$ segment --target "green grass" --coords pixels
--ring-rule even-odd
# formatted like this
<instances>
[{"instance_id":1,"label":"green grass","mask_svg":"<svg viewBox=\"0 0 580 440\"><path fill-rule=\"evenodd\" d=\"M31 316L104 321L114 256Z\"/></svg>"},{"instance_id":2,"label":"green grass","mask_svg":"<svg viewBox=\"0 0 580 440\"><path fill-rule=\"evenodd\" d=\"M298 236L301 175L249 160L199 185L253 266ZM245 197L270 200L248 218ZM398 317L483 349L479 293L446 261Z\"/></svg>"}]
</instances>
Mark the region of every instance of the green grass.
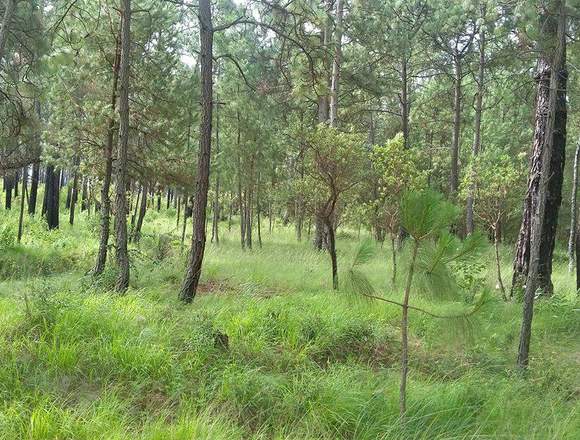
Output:
<instances>
[{"instance_id":1,"label":"green grass","mask_svg":"<svg viewBox=\"0 0 580 440\"><path fill-rule=\"evenodd\" d=\"M330 290L330 266L327 254L314 252L307 239L296 243L292 229L277 224L271 235L264 226L262 249L241 251L236 225L230 233L224 223L219 247L209 243L200 293L191 306L183 306L177 299L187 249L181 251L174 212L147 213L145 235L139 248L132 249L132 278L130 291L122 297L109 290L115 276L111 267L97 283L84 274L91 268L96 247L95 220L79 214L74 228L64 223L60 232L46 233L40 221L27 220L25 238L20 247L5 237L0 257L0 439L144 439L491 439L574 439L580 437L579 397L580 325L574 282L561 255L557 257L554 276L556 297L538 302L534 320L531 367L525 378L514 369L521 310L520 304L501 302L495 284L491 249L481 260L482 272L470 282L479 289L486 283L496 294L474 324L474 331L463 337L449 323L411 312L411 364L408 417L403 421L398 416L399 310L392 306L357 300L344 289L337 293ZM401 293L390 285L390 250L386 247L363 269L380 290L396 299ZM341 282L359 241L356 235L342 235L338 241ZM0 222L14 232L15 215L0 211ZM504 249L505 282L509 280L509 248ZM414 303L427 307L443 307L418 297Z\"/></svg>"}]
</instances>

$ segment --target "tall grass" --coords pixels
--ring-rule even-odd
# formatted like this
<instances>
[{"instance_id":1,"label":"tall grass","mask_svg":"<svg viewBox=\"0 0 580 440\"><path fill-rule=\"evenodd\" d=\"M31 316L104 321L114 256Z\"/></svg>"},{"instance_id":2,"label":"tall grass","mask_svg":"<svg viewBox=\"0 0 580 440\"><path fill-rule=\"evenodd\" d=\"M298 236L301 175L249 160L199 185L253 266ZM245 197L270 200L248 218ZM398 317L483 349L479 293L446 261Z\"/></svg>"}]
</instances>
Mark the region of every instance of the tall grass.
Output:
<instances>
[{"instance_id":1,"label":"tall grass","mask_svg":"<svg viewBox=\"0 0 580 440\"><path fill-rule=\"evenodd\" d=\"M108 290L113 267L97 282L84 275L92 262L95 246L90 221L83 212L74 228L64 225L59 233L47 233L40 224L29 224L23 245L9 244L0 258L0 420L0 439L256 439L574 439L580 436L578 385L579 320L572 279L563 262L555 265L556 298L539 302L534 322L531 370L526 378L513 371L521 309L517 302L506 304L497 298L485 309L471 338L454 338L444 322L414 313L410 316L413 350L408 415L404 422L398 417L399 309L352 299L345 285L339 293L332 291L328 255L313 251L307 239L296 243L291 229L277 224L273 233L263 232L264 248L241 251L236 228L229 232L223 224L220 245L209 244L200 293L191 306L183 306L177 299L187 248L181 251L174 216L150 212L142 243L131 251L135 274L129 292L121 297ZM399 288L390 286L388 249L379 249L376 258L363 270L387 295L400 296ZM356 248L358 237L342 235L338 242L339 267L346 268ZM495 286L491 255L482 257L481 272L465 282ZM11 255L25 255L14 271L2 271ZM505 270L509 268L508 250L504 248ZM431 307L430 299L419 299Z\"/></svg>"}]
</instances>

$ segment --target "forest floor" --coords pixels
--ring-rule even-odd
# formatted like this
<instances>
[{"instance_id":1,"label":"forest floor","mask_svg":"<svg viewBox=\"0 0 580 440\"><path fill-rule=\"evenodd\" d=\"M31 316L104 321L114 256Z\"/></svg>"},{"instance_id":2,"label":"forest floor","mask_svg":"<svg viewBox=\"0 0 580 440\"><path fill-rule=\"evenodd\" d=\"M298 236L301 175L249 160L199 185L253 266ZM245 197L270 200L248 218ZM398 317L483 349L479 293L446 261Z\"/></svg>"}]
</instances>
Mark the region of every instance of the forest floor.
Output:
<instances>
[{"instance_id":1,"label":"forest floor","mask_svg":"<svg viewBox=\"0 0 580 440\"><path fill-rule=\"evenodd\" d=\"M308 240L297 242L291 229L277 224L271 234L263 224L263 247L242 251L236 224L230 233L222 222L220 245L208 243L202 283L193 304L185 306L176 299L184 271L186 249L181 251L174 210L147 213L145 235L139 247L132 247L131 287L123 297L109 291L115 277L111 270L95 282L88 275L96 251L97 218L79 214L74 229L64 223L59 231L47 232L39 220L28 222L22 246L13 244L17 214L0 213L0 440L83 439L185 440L207 439L580 439L580 314L572 276L568 274L563 253L557 253L555 264L555 297L538 302L534 319L530 370L524 377L514 369L522 305L502 302L495 286L491 248L465 275L466 283L489 286L495 295L467 330L460 332L449 323L412 311L408 416L401 421L398 408L400 310L395 306L364 301L349 295L347 286L338 292L330 290L330 267L328 255L314 251ZM397 300L401 289L390 287L390 250L386 247L363 269L382 293ZM358 243L357 235L340 233L338 243L341 283ZM442 306L431 299L415 298L412 303L436 309ZM506 248L504 267L509 282L509 253Z\"/></svg>"}]
</instances>

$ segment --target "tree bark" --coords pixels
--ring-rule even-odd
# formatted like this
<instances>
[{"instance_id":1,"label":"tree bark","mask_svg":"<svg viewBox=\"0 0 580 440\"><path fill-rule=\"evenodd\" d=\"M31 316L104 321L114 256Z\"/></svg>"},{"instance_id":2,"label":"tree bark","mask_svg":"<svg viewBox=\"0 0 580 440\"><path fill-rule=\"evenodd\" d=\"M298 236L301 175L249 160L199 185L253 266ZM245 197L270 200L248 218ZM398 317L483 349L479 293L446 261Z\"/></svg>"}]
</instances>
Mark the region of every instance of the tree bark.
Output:
<instances>
[{"instance_id":1,"label":"tree bark","mask_svg":"<svg viewBox=\"0 0 580 440\"><path fill-rule=\"evenodd\" d=\"M111 114L108 120L107 138L103 152L105 166L101 192L100 221L100 231L99 248L93 274L98 275L103 272L106 264L108 250L110 231L110 222L111 200L109 195L112 176L112 166L114 142L117 136L115 119L114 115L116 110L117 94L121 52L120 45L121 35L118 36L116 45L115 54L115 59L113 69L112 88L110 104L111 108ZM121 34L121 28L119 34Z\"/></svg>"},{"instance_id":2,"label":"tree bark","mask_svg":"<svg viewBox=\"0 0 580 440\"><path fill-rule=\"evenodd\" d=\"M194 228L189 263L179 297L188 304L194 299L200 279L206 240L205 229L210 169L211 150L213 82L212 74L213 54L213 31L210 0L199 0L200 47L201 65L201 106L200 137L196 191L193 210L194 220Z\"/></svg>"},{"instance_id":3,"label":"tree bark","mask_svg":"<svg viewBox=\"0 0 580 440\"><path fill-rule=\"evenodd\" d=\"M119 139L116 168L116 209L115 222L116 244L116 255L118 274L115 287L117 291L123 292L128 288L130 272L127 242L127 197L126 193L127 183L129 125L129 81L131 38L130 30L131 18L131 0L121 0L122 18L121 53L120 57L119 78L120 93L119 106Z\"/></svg>"},{"instance_id":4,"label":"tree bark","mask_svg":"<svg viewBox=\"0 0 580 440\"><path fill-rule=\"evenodd\" d=\"M78 172L79 171L75 170L73 180L71 191L70 201L69 216L69 221L70 225L74 225L75 210L76 202L78 198Z\"/></svg>"},{"instance_id":5,"label":"tree bark","mask_svg":"<svg viewBox=\"0 0 580 440\"><path fill-rule=\"evenodd\" d=\"M338 290L339 286L336 247L334 228L330 217L325 217L325 225L328 232L328 250L331 260L332 280L333 286L333 290Z\"/></svg>"},{"instance_id":6,"label":"tree bark","mask_svg":"<svg viewBox=\"0 0 580 440\"><path fill-rule=\"evenodd\" d=\"M573 178L571 196L571 216L570 231L568 245L569 267L569 272L573 272L575 261L575 246L577 230L577 197L578 175L578 164L580 157L580 138L577 142L574 159L573 172Z\"/></svg>"},{"instance_id":7,"label":"tree bark","mask_svg":"<svg viewBox=\"0 0 580 440\"><path fill-rule=\"evenodd\" d=\"M60 171L55 170L54 165L48 165L46 169L45 200L46 198L46 214L47 224L49 229L57 229L59 226L59 201Z\"/></svg>"},{"instance_id":8,"label":"tree bark","mask_svg":"<svg viewBox=\"0 0 580 440\"><path fill-rule=\"evenodd\" d=\"M217 99L217 93L216 95L216 106L215 110L216 118L216 134L215 138L216 144L216 168L215 191L213 207L212 228L212 243L215 239L215 243L219 245L219 231L220 209L219 199L220 189L220 177L219 156L220 152L219 135L219 99Z\"/></svg>"},{"instance_id":9,"label":"tree bark","mask_svg":"<svg viewBox=\"0 0 580 440\"><path fill-rule=\"evenodd\" d=\"M142 194L139 209L139 211L135 227L133 231L133 236L132 238L133 242L137 243L140 241L142 228L147 209L147 197L148 187L147 183L143 183Z\"/></svg>"},{"instance_id":10,"label":"tree bark","mask_svg":"<svg viewBox=\"0 0 580 440\"><path fill-rule=\"evenodd\" d=\"M17 241L20 245L23 232L23 223L24 213L25 197L27 189L28 171L27 167L23 168L22 181L22 187L20 205L20 211L19 215L18 230Z\"/></svg>"},{"instance_id":11,"label":"tree bark","mask_svg":"<svg viewBox=\"0 0 580 440\"><path fill-rule=\"evenodd\" d=\"M404 417L406 412L406 389L408 370L408 313L410 294L413 279L415 263L418 252L419 244L416 240L414 244L405 287L402 310L401 327L401 346L402 350L401 361L401 376L399 402L400 412L401 417Z\"/></svg>"},{"instance_id":12,"label":"tree bark","mask_svg":"<svg viewBox=\"0 0 580 440\"><path fill-rule=\"evenodd\" d=\"M531 246L532 217L539 198L543 151L547 145L551 149L550 174L548 182L546 206L542 223L538 278L538 287L547 295L552 294L553 286L551 280L553 251L555 243L558 212L561 204L563 175L565 156L567 110L566 105L566 94L567 74L565 64L566 55L564 46L561 61L556 65L553 60L553 54L555 49L556 25L546 12L547 8L543 6L544 11L541 15L543 38L552 39L552 47L545 47L545 43L540 42L540 57L538 61L536 77L537 86L535 128L526 195L524 202L522 220L516 244L511 292L511 296L524 285L529 271ZM554 79L557 83L557 94L555 98L555 109L549 109L550 82L553 71L555 72ZM546 131L550 111L555 112L552 134L548 135ZM551 4L558 8L561 0L554 0Z\"/></svg>"},{"instance_id":13,"label":"tree bark","mask_svg":"<svg viewBox=\"0 0 580 440\"><path fill-rule=\"evenodd\" d=\"M6 44L10 30L12 19L14 15L16 7L16 0L6 0L5 5L4 14L2 22L2 26L0 29L0 66L3 62L3 61Z\"/></svg>"},{"instance_id":14,"label":"tree bark","mask_svg":"<svg viewBox=\"0 0 580 440\"><path fill-rule=\"evenodd\" d=\"M38 189L40 170L40 166L39 161L33 164L31 179L31 184L30 195L28 203L28 212L30 215L34 215L36 211Z\"/></svg>"},{"instance_id":15,"label":"tree bark","mask_svg":"<svg viewBox=\"0 0 580 440\"><path fill-rule=\"evenodd\" d=\"M566 21L563 1L557 0L553 2L554 12L543 6L540 17L542 33L548 44L538 61L538 99L536 105L536 113L534 139L534 150L538 149L541 153L539 162L538 191L531 204L530 235L530 242L529 265L525 288L522 325L521 327L517 363L518 367L522 369L527 368L529 359L529 350L535 298L537 288L542 286L541 281L540 262L544 232L545 215L549 205L548 201L550 189L549 185L556 170L552 169L554 154L558 140L555 132L562 128L558 119L561 115L560 95L566 91L558 89L562 81L561 75L565 75L565 35ZM539 89L548 88L547 92ZM558 14L557 20L554 13Z\"/></svg>"},{"instance_id":16,"label":"tree bark","mask_svg":"<svg viewBox=\"0 0 580 440\"><path fill-rule=\"evenodd\" d=\"M486 37L484 24L481 23L479 33L479 57L477 83L477 91L475 105L474 128L474 139L472 149L473 158L478 157L481 147L481 130L483 107L484 79L485 79L485 39ZM475 188L472 183L469 188L466 204L466 232L468 235L473 233L474 229L474 196ZM486 7L484 2L481 2L480 9L481 20L485 22L486 12ZM477 171L471 170L475 173Z\"/></svg>"},{"instance_id":17,"label":"tree bark","mask_svg":"<svg viewBox=\"0 0 580 440\"><path fill-rule=\"evenodd\" d=\"M338 110L339 88L342 59L342 31L343 9L343 0L335 0L335 18L334 41L334 55L331 81L330 100L330 109L329 120L331 126L336 127L338 123Z\"/></svg>"},{"instance_id":18,"label":"tree bark","mask_svg":"<svg viewBox=\"0 0 580 440\"><path fill-rule=\"evenodd\" d=\"M453 109L454 113L453 118L453 134L451 146L451 162L450 185L450 195L452 199L455 199L459 185L459 152L460 142L461 120L461 105L462 83L462 61L460 56L456 55L454 57L454 94Z\"/></svg>"}]
</instances>

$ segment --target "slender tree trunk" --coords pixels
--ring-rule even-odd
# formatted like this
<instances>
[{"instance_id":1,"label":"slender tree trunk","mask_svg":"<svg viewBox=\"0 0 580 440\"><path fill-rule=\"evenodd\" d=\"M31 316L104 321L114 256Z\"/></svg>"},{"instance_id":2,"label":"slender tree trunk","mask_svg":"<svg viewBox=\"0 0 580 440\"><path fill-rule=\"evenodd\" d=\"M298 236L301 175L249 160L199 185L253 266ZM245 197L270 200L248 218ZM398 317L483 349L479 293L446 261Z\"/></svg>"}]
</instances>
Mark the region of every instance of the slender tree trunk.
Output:
<instances>
[{"instance_id":1,"label":"slender tree trunk","mask_svg":"<svg viewBox=\"0 0 580 440\"><path fill-rule=\"evenodd\" d=\"M213 32L210 0L199 0L200 45L201 67L201 106L200 137L196 191L193 210L194 220L194 228L189 262L186 274L180 294L180 298L188 304L194 299L201 274L206 238L205 232L206 214L210 171L213 93L212 63L213 59Z\"/></svg>"},{"instance_id":2,"label":"slender tree trunk","mask_svg":"<svg viewBox=\"0 0 580 440\"><path fill-rule=\"evenodd\" d=\"M543 38L552 39L549 43L539 42L540 56L538 63L536 77L537 86L536 103L536 117L534 139L530 161L530 168L521 224L516 244L511 294L512 295L524 286L529 270L531 250L532 215L538 202L542 169L543 149L548 146L551 148L550 175L548 182L546 206L542 223L538 278L538 285L544 294L549 296L552 292L553 286L551 281L552 263L559 209L561 204L564 163L565 159L566 127L567 114L566 97L567 76L565 47L563 48L562 59L557 65L553 63L552 56L555 50L556 24L550 22L559 13L545 12L548 8L544 5L541 17ZM557 82L558 93L555 99L555 110L548 108L552 72ZM546 128L549 111L556 111L551 138L547 139ZM560 7L560 0L555 0L549 4L556 9Z\"/></svg>"},{"instance_id":3,"label":"slender tree trunk","mask_svg":"<svg viewBox=\"0 0 580 440\"><path fill-rule=\"evenodd\" d=\"M219 157L220 153L219 132L219 100L216 93L216 99L217 103L215 107L216 119L216 133L215 137L216 145L216 168L215 191L213 207L212 236L212 243L215 239L215 244L219 244L219 231L220 209L219 199L220 191L220 174Z\"/></svg>"},{"instance_id":4,"label":"slender tree trunk","mask_svg":"<svg viewBox=\"0 0 580 440\"><path fill-rule=\"evenodd\" d=\"M71 192L70 201L69 221L70 225L74 225L75 210L76 202L78 198L78 171L75 170L73 180Z\"/></svg>"},{"instance_id":5,"label":"slender tree trunk","mask_svg":"<svg viewBox=\"0 0 580 440\"><path fill-rule=\"evenodd\" d=\"M544 53L538 61L538 87L548 87L548 93L538 90L538 99L536 105L536 114L534 138L534 144L542 144L537 147L541 151L540 170L537 195L532 202L529 266L526 281L524 297L523 315L517 361L518 368L524 369L528 367L530 341L536 291L541 286L540 279L540 268L541 246L543 239L543 229L546 211L548 203L549 184L554 172L552 158L555 147L555 131L561 128L558 123L559 113L558 106L559 96L562 91L558 89L562 81L560 76L565 73L565 36L566 22L564 1L554 0L555 11L550 11L543 8L540 20L543 37L547 38L551 50L544 49Z\"/></svg>"},{"instance_id":6,"label":"slender tree trunk","mask_svg":"<svg viewBox=\"0 0 580 440\"><path fill-rule=\"evenodd\" d=\"M403 305L402 310L401 329L402 354L401 359L401 376L399 402L401 417L404 417L406 412L406 389L408 370L408 363L409 359L408 354L408 313L410 293L413 279L415 264L418 252L419 242L415 240L413 247L412 255L409 268L404 294Z\"/></svg>"},{"instance_id":7,"label":"slender tree trunk","mask_svg":"<svg viewBox=\"0 0 580 440\"><path fill-rule=\"evenodd\" d=\"M46 183L45 187L46 195L46 215L48 227L50 229L57 229L59 226L59 200L60 172L59 170L55 170L54 165L48 165L46 173Z\"/></svg>"},{"instance_id":8,"label":"slender tree trunk","mask_svg":"<svg viewBox=\"0 0 580 440\"><path fill-rule=\"evenodd\" d=\"M132 215L130 224L132 229L132 232L134 232L135 222L136 221L141 202L143 189L143 188L142 184L138 189L137 195L134 206L134 210Z\"/></svg>"},{"instance_id":9,"label":"slender tree trunk","mask_svg":"<svg viewBox=\"0 0 580 440\"><path fill-rule=\"evenodd\" d=\"M569 272L573 271L575 263L575 248L577 229L577 198L578 176L578 165L580 157L580 138L577 142L574 159L573 172L573 178L571 196L571 216L570 231L568 245L569 267Z\"/></svg>"},{"instance_id":10,"label":"slender tree trunk","mask_svg":"<svg viewBox=\"0 0 580 440\"><path fill-rule=\"evenodd\" d=\"M148 187L147 182L143 184L142 194L137 221L135 227L133 231L133 242L137 243L140 241L142 228L144 220L145 215L147 210L147 195Z\"/></svg>"},{"instance_id":11,"label":"slender tree trunk","mask_svg":"<svg viewBox=\"0 0 580 440\"><path fill-rule=\"evenodd\" d=\"M329 118L331 126L336 127L338 122L338 108L339 88L342 58L342 30L343 8L344 7L343 0L335 0L335 18L334 41L334 53L330 94L330 113Z\"/></svg>"},{"instance_id":12,"label":"slender tree trunk","mask_svg":"<svg viewBox=\"0 0 580 440\"><path fill-rule=\"evenodd\" d=\"M5 207L6 211L11 209L12 201L12 197L13 185L14 177L10 174L6 176L5 176L4 180L5 200Z\"/></svg>"},{"instance_id":13,"label":"slender tree trunk","mask_svg":"<svg viewBox=\"0 0 580 440\"><path fill-rule=\"evenodd\" d=\"M485 28L482 22L479 32L479 60L477 82L477 91L475 105L474 130L474 138L472 150L473 159L478 156L481 148L481 130L483 107L484 79L485 79ZM474 196L475 188L473 183L469 187L466 205L466 232L468 235L473 233L474 229L474 214L473 210L474 204ZM483 21L485 21L486 13L486 7L484 2L481 2L480 9L480 14Z\"/></svg>"},{"instance_id":14,"label":"slender tree trunk","mask_svg":"<svg viewBox=\"0 0 580 440\"><path fill-rule=\"evenodd\" d=\"M31 185L29 201L28 206L28 212L30 215L34 215L36 211L37 196L38 192L38 188L40 169L40 164L37 162L33 164L31 180Z\"/></svg>"},{"instance_id":15,"label":"slender tree trunk","mask_svg":"<svg viewBox=\"0 0 580 440\"><path fill-rule=\"evenodd\" d=\"M493 226L494 236L494 245L496 264L498 285L499 285L503 300L507 302L507 298L501 272L501 264L499 248L500 242L500 225L499 221Z\"/></svg>"},{"instance_id":16,"label":"slender tree trunk","mask_svg":"<svg viewBox=\"0 0 580 440\"><path fill-rule=\"evenodd\" d=\"M19 215L18 230L17 241L20 245L22 239L23 231L23 221L24 215L25 199L25 195L27 190L28 170L26 166L23 171L22 180L22 193L20 203L20 211Z\"/></svg>"},{"instance_id":17,"label":"slender tree trunk","mask_svg":"<svg viewBox=\"0 0 580 440\"><path fill-rule=\"evenodd\" d=\"M335 238L334 227L332 221L330 217L325 217L325 225L328 232L328 250L331 260L332 278L333 286L333 290L338 290L339 286L338 277L338 270L337 259Z\"/></svg>"},{"instance_id":18,"label":"slender tree trunk","mask_svg":"<svg viewBox=\"0 0 580 440\"><path fill-rule=\"evenodd\" d=\"M576 283L577 295L580 290L580 264L578 264L578 261L580 261L580 234L576 234L575 246L576 258Z\"/></svg>"},{"instance_id":19,"label":"slender tree trunk","mask_svg":"<svg viewBox=\"0 0 580 440\"><path fill-rule=\"evenodd\" d=\"M258 244L260 248L262 248L261 227L261 218L260 213L261 209L260 200L260 183L261 185L260 173L258 172L257 190L256 193L256 214L257 228Z\"/></svg>"},{"instance_id":20,"label":"slender tree trunk","mask_svg":"<svg viewBox=\"0 0 580 440\"><path fill-rule=\"evenodd\" d=\"M115 222L116 244L116 259L119 272L115 287L117 291L123 292L128 288L130 272L127 242L127 197L126 193L127 183L129 124L129 93L131 36L130 32L131 18L131 0L121 0L122 20L121 53L120 57L119 78L120 95L119 100L119 139L116 169L116 209Z\"/></svg>"},{"instance_id":21,"label":"slender tree trunk","mask_svg":"<svg viewBox=\"0 0 580 440\"><path fill-rule=\"evenodd\" d=\"M181 202L179 196L176 196L175 198L177 211L176 228L178 230L180 222L181 208Z\"/></svg>"},{"instance_id":22,"label":"slender tree trunk","mask_svg":"<svg viewBox=\"0 0 580 440\"><path fill-rule=\"evenodd\" d=\"M231 232L232 223L233 211L233 198L234 200L233 192L230 192L229 215L228 213L228 232Z\"/></svg>"},{"instance_id":23,"label":"slender tree trunk","mask_svg":"<svg viewBox=\"0 0 580 440\"><path fill-rule=\"evenodd\" d=\"M84 211L88 209L88 181L87 177L82 177L82 183L81 204L81 211Z\"/></svg>"},{"instance_id":24,"label":"slender tree trunk","mask_svg":"<svg viewBox=\"0 0 580 440\"><path fill-rule=\"evenodd\" d=\"M392 285L393 289L395 289L396 283L397 267L397 263L396 252L397 251L396 240L395 236L391 233L391 241L392 263L392 270L393 268L392 277Z\"/></svg>"},{"instance_id":25,"label":"slender tree trunk","mask_svg":"<svg viewBox=\"0 0 580 440\"><path fill-rule=\"evenodd\" d=\"M16 0L6 0L4 7L4 14L0 31L0 64L3 64L4 54L5 48L8 37L10 31L12 19L16 8Z\"/></svg>"},{"instance_id":26,"label":"slender tree trunk","mask_svg":"<svg viewBox=\"0 0 580 440\"><path fill-rule=\"evenodd\" d=\"M402 57L401 68L401 86L402 84L400 100L401 111L402 129L404 144L405 149L409 148L409 120L410 106L408 94L409 94L409 88L408 59L406 54Z\"/></svg>"},{"instance_id":27,"label":"slender tree trunk","mask_svg":"<svg viewBox=\"0 0 580 440\"><path fill-rule=\"evenodd\" d=\"M456 55L454 57L454 96L453 109L454 113L453 120L453 135L451 147L451 162L450 185L450 195L453 200L456 196L459 185L459 155L460 141L461 119L461 105L462 83L462 61L460 56Z\"/></svg>"}]
</instances>

